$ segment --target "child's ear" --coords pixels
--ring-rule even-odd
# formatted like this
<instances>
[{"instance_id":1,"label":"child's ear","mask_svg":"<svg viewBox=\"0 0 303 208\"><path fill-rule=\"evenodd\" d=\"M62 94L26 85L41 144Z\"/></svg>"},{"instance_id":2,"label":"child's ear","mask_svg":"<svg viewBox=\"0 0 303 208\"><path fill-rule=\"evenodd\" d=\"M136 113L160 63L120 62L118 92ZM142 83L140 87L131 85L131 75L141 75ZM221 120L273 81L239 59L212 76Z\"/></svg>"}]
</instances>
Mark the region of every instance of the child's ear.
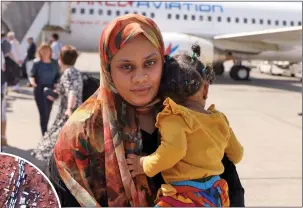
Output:
<instances>
[{"instance_id":1,"label":"child's ear","mask_svg":"<svg viewBox=\"0 0 303 208\"><path fill-rule=\"evenodd\" d=\"M203 90L203 98L205 101L208 97L209 86L209 82L208 81L204 83Z\"/></svg>"}]
</instances>

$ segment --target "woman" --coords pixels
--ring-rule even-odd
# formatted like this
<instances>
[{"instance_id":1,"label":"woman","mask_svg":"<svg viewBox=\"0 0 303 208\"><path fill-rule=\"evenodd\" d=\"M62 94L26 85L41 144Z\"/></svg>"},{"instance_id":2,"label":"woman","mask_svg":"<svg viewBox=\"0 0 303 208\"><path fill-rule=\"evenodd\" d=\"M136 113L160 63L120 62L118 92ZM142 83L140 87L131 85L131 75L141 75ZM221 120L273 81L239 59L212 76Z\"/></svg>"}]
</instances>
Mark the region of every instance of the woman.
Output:
<instances>
[{"instance_id":1,"label":"woman","mask_svg":"<svg viewBox=\"0 0 303 208\"><path fill-rule=\"evenodd\" d=\"M62 206L153 206L157 188L164 182L160 174L148 179L145 175L138 175L133 179L128 169L125 156L129 153L140 154L150 154L155 151L158 145L158 133L155 127L155 118L161 103L157 98L158 90L161 79L162 70L164 59L164 46L161 34L156 24L150 19L140 15L129 14L113 20L103 31L100 42L101 70L100 88L96 93L77 109L63 128L54 149L54 154L50 162L50 177L62 201Z\"/></svg>"},{"instance_id":2,"label":"woman","mask_svg":"<svg viewBox=\"0 0 303 208\"><path fill-rule=\"evenodd\" d=\"M36 157L39 161L48 161L51 155L59 133L61 129L65 123L68 117L72 114L75 109L79 107L82 102L82 94L83 84L81 72L74 68L74 65L78 57L76 49L71 46L64 46L61 51L59 58L59 65L63 74L62 75L59 83L55 91L61 98L58 112L55 120L51 128L45 134L42 140L38 145L37 149L33 150L32 155ZM56 99L48 94L47 98L52 101Z\"/></svg>"},{"instance_id":3,"label":"woman","mask_svg":"<svg viewBox=\"0 0 303 208\"><path fill-rule=\"evenodd\" d=\"M49 45L45 44L41 44L37 51L38 59L35 60L33 67L29 74L29 80L31 84L34 88L34 95L37 106L39 111L40 119L40 125L43 136L47 130L48 123L53 103L50 99L49 101L44 94L44 88L49 88L54 89L55 85L60 78L60 74L59 67L56 61L51 59L52 51Z\"/></svg>"}]
</instances>

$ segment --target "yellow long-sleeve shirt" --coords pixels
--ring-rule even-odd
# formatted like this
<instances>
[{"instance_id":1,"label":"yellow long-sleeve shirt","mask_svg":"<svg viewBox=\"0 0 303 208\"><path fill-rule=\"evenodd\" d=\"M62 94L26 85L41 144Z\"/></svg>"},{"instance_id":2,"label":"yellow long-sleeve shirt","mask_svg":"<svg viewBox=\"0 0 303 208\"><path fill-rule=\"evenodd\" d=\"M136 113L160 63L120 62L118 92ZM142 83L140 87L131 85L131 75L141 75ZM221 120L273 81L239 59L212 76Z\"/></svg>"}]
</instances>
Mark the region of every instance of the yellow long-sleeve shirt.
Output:
<instances>
[{"instance_id":1,"label":"yellow long-sleeve shirt","mask_svg":"<svg viewBox=\"0 0 303 208\"><path fill-rule=\"evenodd\" d=\"M225 153L232 162L237 163L242 159L243 153L243 148L236 138L224 114L216 110L213 104L208 110L212 114L205 114L194 111L177 104L172 100L168 98L164 102L165 108L157 115L156 127L159 128L161 136L161 143L157 150L152 154L144 158L143 163L143 169L147 176L152 177L158 173L161 172L166 183L176 182L176 181L197 179L210 176L223 174L224 167L221 161Z\"/></svg>"}]
</instances>

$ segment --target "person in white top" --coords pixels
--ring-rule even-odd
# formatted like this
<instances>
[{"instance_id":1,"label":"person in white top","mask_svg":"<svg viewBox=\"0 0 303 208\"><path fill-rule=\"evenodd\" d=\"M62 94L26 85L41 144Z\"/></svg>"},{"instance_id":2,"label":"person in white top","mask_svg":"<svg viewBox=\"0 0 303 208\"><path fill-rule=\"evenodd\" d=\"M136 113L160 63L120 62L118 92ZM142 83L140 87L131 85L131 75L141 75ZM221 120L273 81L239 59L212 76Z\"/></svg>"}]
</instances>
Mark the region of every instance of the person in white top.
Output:
<instances>
[{"instance_id":1,"label":"person in white top","mask_svg":"<svg viewBox=\"0 0 303 208\"><path fill-rule=\"evenodd\" d=\"M11 53L13 57L13 59L19 66L20 68L22 65L22 55L20 47L20 43L19 42L15 37L15 33L13 32L9 32L7 35L8 41L10 42L11 46ZM18 82L16 85L12 87L13 92L14 91L18 91L20 87Z\"/></svg>"},{"instance_id":2,"label":"person in white top","mask_svg":"<svg viewBox=\"0 0 303 208\"><path fill-rule=\"evenodd\" d=\"M52 33L51 39L52 45L51 43L52 53L52 59L57 60L58 60L61 50L61 49L63 46L59 41L59 35L55 33L53 35Z\"/></svg>"},{"instance_id":3,"label":"person in white top","mask_svg":"<svg viewBox=\"0 0 303 208\"><path fill-rule=\"evenodd\" d=\"M11 52L15 60L20 67L22 64L22 55L19 41L15 38L15 33L13 32L9 32L7 35L7 37L12 47Z\"/></svg>"}]
</instances>

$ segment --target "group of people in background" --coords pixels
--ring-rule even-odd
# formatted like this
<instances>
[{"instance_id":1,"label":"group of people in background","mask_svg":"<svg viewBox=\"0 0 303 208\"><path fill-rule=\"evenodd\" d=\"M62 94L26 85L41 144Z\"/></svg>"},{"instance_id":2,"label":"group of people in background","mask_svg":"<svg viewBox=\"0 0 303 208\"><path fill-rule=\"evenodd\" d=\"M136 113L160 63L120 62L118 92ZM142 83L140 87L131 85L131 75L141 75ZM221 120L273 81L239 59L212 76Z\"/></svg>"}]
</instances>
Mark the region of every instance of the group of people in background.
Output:
<instances>
[{"instance_id":1,"label":"group of people in background","mask_svg":"<svg viewBox=\"0 0 303 208\"><path fill-rule=\"evenodd\" d=\"M27 51L23 60L19 42L12 31L6 34L2 33L1 46L2 50L1 85L1 96L2 108L1 119L2 123L1 134L1 142L3 147L8 145L6 134L6 103L7 87L11 87L11 91L20 92L20 82L23 72L28 80L27 87L33 87L33 95L38 109L42 139L37 148L31 154L40 160L46 160L50 154L56 141L57 135L67 119L72 113L82 102L82 94L83 82L81 74L74 66L78 57L78 51L73 47L68 45L64 46L59 41L59 35L55 33L51 35L49 43L42 43L38 48L32 36L27 39L28 44ZM53 102L60 97L60 103L56 118L48 131L48 125L53 104Z\"/></svg>"},{"instance_id":2,"label":"group of people in background","mask_svg":"<svg viewBox=\"0 0 303 208\"><path fill-rule=\"evenodd\" d=\"M1 36L1 50L2 56L1 63L1 100L2 104L1 115L1 142L2 146L7 144L6 133L7 118L6 115L6 98L8 86L12 88L13 91L19 91L19 83L21 76L22 56L20 48L20 43L15 37L14 32L10 32L6 34L2 33Z\"/></svg>"}]
</instances>

